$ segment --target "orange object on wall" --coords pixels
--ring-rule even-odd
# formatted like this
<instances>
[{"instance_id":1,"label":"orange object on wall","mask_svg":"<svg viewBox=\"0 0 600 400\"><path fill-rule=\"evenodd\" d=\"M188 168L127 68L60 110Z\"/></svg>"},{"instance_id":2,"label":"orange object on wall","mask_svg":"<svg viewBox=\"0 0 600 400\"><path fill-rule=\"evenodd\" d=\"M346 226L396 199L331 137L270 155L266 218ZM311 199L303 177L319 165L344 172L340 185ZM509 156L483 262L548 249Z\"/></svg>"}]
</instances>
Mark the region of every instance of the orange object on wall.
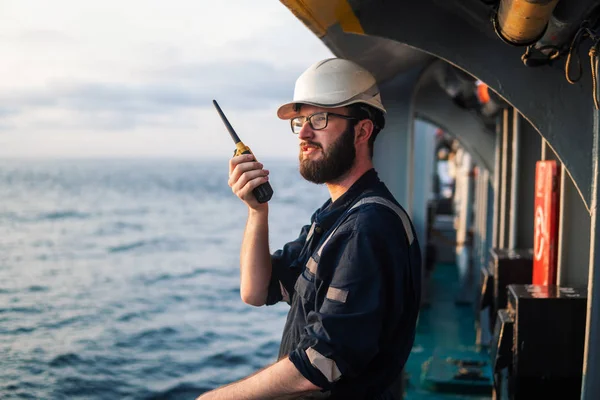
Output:
<instances>
[{"instance_id":1,"label":"orange object on wall","mask_svg":"<svg viewBox=\"0 0 600 400\"><path fill-rule=\"evenodd\" d=\"M556 283L558 232L559 193L560 171L556 161L537 161L536 166L535 193L534 224L534 248L533 271L532 283L535 285L552 285Z\"/></svg>"}]
</instances>

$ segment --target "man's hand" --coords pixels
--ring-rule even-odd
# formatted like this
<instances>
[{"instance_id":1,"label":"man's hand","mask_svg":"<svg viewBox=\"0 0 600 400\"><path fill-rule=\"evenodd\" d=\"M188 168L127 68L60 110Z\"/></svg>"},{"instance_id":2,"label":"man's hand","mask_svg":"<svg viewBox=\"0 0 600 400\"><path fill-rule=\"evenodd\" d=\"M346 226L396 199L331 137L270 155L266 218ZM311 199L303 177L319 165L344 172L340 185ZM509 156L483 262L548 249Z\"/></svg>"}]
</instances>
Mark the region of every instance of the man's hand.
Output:
<instances>
[{"instance_id":1,"label":"man's hand","mask_svg":"<svg viewBox=\"0 0 600 400\"><path fill-rule=\"evenodd\" d=\"M263 165L255 160L253 154L247 154L234 157L229 161L229 177L228 184L232 189L233 193L246 203L248 207L255 210L259 210L267 207L266 203L262 204L258 202L252 192L258 186L268 181L269 170L263 169Z\"/></svg>"},{"instance_id":2,"label":"man's hand","mask_svg":"<svg viewBox=\"0 0 600 400\"><path fill-rule=\"evenodd\" d=\"M292 399L304 394L316 391L320 389L305 378L288 358L284 358L278 362L244 379L234 383L206 393L197 398L196 400L237 400L241 399L250 400Z\"/></svg>"}]
</instances>

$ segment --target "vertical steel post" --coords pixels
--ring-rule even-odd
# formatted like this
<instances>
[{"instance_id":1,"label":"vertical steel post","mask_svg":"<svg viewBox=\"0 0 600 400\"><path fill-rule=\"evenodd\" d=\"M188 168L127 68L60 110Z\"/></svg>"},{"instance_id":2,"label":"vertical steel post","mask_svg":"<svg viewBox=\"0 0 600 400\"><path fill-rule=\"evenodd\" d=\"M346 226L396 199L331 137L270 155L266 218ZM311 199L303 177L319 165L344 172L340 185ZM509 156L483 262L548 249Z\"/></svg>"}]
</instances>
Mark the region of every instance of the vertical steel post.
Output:
<instances>
[{"instance_id":1,"label":"vertical steel post","mask_svg":"<svg viewBox=\"0 0 600 400\"><path fill-rule=\"evenodd\" d=\"M600 184L599 180L600 166L600 113L596 110L594 114L593 155L593 181L591 190L592 196L590 207L591 224L590 241L590 260L588 280L588 295L586 328L582 387L582 400L595 400L600 398L600 356L600 294L598 290L600 286L600 223L598 213L598 202L600 198Z\"/></svg>"},{"instance_id":2,"label":"vertical steel post","mask_svg":"<svg viewBox=\"0 0 600 400\"><path fill-rule=\"evenodd\" d=\"M564 233L565 203L565 183L567 171L563 164L560 164L561 166L559 202L558 229L557 240L558 247L557 252L557 270L556 283L559 285L566 285L567 281L567 275L563 269L565 267L564 260L566 257L565 250L566 242L564 239Z\"/></svg>"},{"instance_id":3,"label":"vertical steel post","mask_svg":"<svg viewBox=\"0 0 600 400\"><path fill-rule=\"evenodd\" d=\"M496 126L494 170L493 193L494 193L493 206L492 231L492 248L497 248L499 245L499 234L500 212L500 201L501 171L502 147L502 118L498 117L496 121Z\"/></svg>"},{"instance_id":4,"label":"vertical steel post","mask_svg":"<svg viewBox=\"0 0 600 400\"><path fill-rule=\"evenodd\" d=\"M505 248L506 244L506 229L507 221L506 214L508 190L509 190L508 183L508 169L509 147L510 115L510 109L504 109L503 112L502 135L502 151L500 197L499 234L498 247Z\"/></svg>"},{"instance_id":5,"label":"vertical steel post","mask_svg":"<svg viewBox=\"0 0 600 400\"><path fill-rule=\"evenodd\" d=\"M488 205L489 197L488 199L489 187L489 172L487 169L483 169L481 179L481 196L482 200L481 211L481 223L480 230L481 228L482 245L481 243L482 249L480 253L480 264L485 266L485 255L488 250L488 243L489 239L487 234L488 230L487 224L488 218L488 212L489 208Z\"/></svg>"},{"instance_id":6,"label":"vertical steel post","mask_svg":"<svg viewBox=\"0 0 600 400\"><path fill-rule=\"evenodd\" d=\"M514 251L517 241L517 229L518 203L517 198L519 187L518 188L519 180L518 167L520 160L519 143L520 145L520 114L515 108L513 112L512 135L512 161L511 180L510 199L509 222L509 227L508 248Z\"/></svg>"},{"instance_id":7,"label":"vertical steel post","mask_svg":"<svg viewBox=\"0 0 600 400\"><path fill-rule=\"evenodd\" d=\"M542 137L541 149L541 153L540 160L545 161L547 156L547 143L545 139L543 138Z\"/></svg>"}]
</instances>

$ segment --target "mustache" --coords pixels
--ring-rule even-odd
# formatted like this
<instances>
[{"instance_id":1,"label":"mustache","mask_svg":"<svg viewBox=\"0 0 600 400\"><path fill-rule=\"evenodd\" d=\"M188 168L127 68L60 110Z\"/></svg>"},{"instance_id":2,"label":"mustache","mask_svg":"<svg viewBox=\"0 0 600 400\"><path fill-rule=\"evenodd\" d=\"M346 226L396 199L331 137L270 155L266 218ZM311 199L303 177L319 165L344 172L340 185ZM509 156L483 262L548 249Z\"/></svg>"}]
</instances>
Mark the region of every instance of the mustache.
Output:
<instances>
[{"instance_id":1,"label":"mustache","mask_svg":"<svg viewBox=\"0 0 600 400\"><path fill-rule=\"evenodd\" d=\"M304 141L299 144L299 145L301 148L305 146L315 146L313 147L321 148L321 145L315 142L309 141Z\"/></svg>"}]
</instances>

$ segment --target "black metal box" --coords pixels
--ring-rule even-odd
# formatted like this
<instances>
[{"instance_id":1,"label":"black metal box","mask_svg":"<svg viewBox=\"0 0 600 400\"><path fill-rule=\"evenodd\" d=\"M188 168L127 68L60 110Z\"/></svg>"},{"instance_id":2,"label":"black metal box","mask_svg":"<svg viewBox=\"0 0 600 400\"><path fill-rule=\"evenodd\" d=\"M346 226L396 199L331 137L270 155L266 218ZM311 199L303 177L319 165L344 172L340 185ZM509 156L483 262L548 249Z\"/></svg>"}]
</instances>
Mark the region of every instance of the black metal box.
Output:
<instances>
[{"instance_id":1,"label":"black metal box","mask_svg":"<svg viewBox=\"0 0 600 400\"><path fill-rule=\"evenodd\" d=\"M480 269L480 280L481 286L479 296L479 301L480 313L477 322L477 336L479 341L486 342L486 339L490 337L493 331L495 314L494 313L493 277L492 273L489 269L487 265L483 265ZM483 318L487 316L487 320Z\"/></svg>"},{"instance_id":2,"label":"black metal box","mask_svg":"<svg viewBox=\"0 0 600 400\"><path fill-rule=\"evenodd\" d=\"M480 310L483 310L489 307L493 308L494 299L493 286L493 274L487 266L482 266L480 270L480 274L481 290L479 298L480 304Z\"/></svg>"},{"instance_id":3,"label":"black metal box","mask_svg":"<svg viewBox=\"0 0 600 400\"><path fill-rule=\"evenodd\" d=\"M529 249L512 250L495 248L489 251L491 256L489 269L492 276L493 296L494 300L493 305L493 315L495 316L497 311L506 307L507 302L506 289L507 285L512 284L529 284L532 282L533 266L533 251Z\"/></svg>"},{"instance_id":4,"label":"black metal box","mask_svg":"<svg viewBox=\"0 0 600 400\"><path fill-rule=\"evenodd\" d=\"M512 311L507 309L502 309L498 311L493 340L490 352L493 369L494 372L498 372L502 369L509 367L512 363L512 351L514 327L514 316Z\"/></svg>"},{"instance_id":5,"label":"black metal box","mask_svg":"<svg viewBox=\"0 0 600 400\"><path fill-rule=\"evenodd\" d=\"M492 372L494 380L494 389L495 399L503 399L508 398L508 388L509 378L512 372L513 354L514 312L512 309L500 309L497 313L494 334L491 345L490 352L492 367Z\"/></svg>"},{"instance_id":6,"label":"black metal box","mask_svg":"<svg viewBox=\"0 0 600 400\"><path fill-rule=\"evenodd\" d=\"M508 285L508 309L514 311L513 354L510 384L513 394L512 398L541 398L541 396L561 396L555 398L579 398L581 383L586 321L587 293L583 290L567 287L532 285Z\"/></svg>"}]
</instances>

